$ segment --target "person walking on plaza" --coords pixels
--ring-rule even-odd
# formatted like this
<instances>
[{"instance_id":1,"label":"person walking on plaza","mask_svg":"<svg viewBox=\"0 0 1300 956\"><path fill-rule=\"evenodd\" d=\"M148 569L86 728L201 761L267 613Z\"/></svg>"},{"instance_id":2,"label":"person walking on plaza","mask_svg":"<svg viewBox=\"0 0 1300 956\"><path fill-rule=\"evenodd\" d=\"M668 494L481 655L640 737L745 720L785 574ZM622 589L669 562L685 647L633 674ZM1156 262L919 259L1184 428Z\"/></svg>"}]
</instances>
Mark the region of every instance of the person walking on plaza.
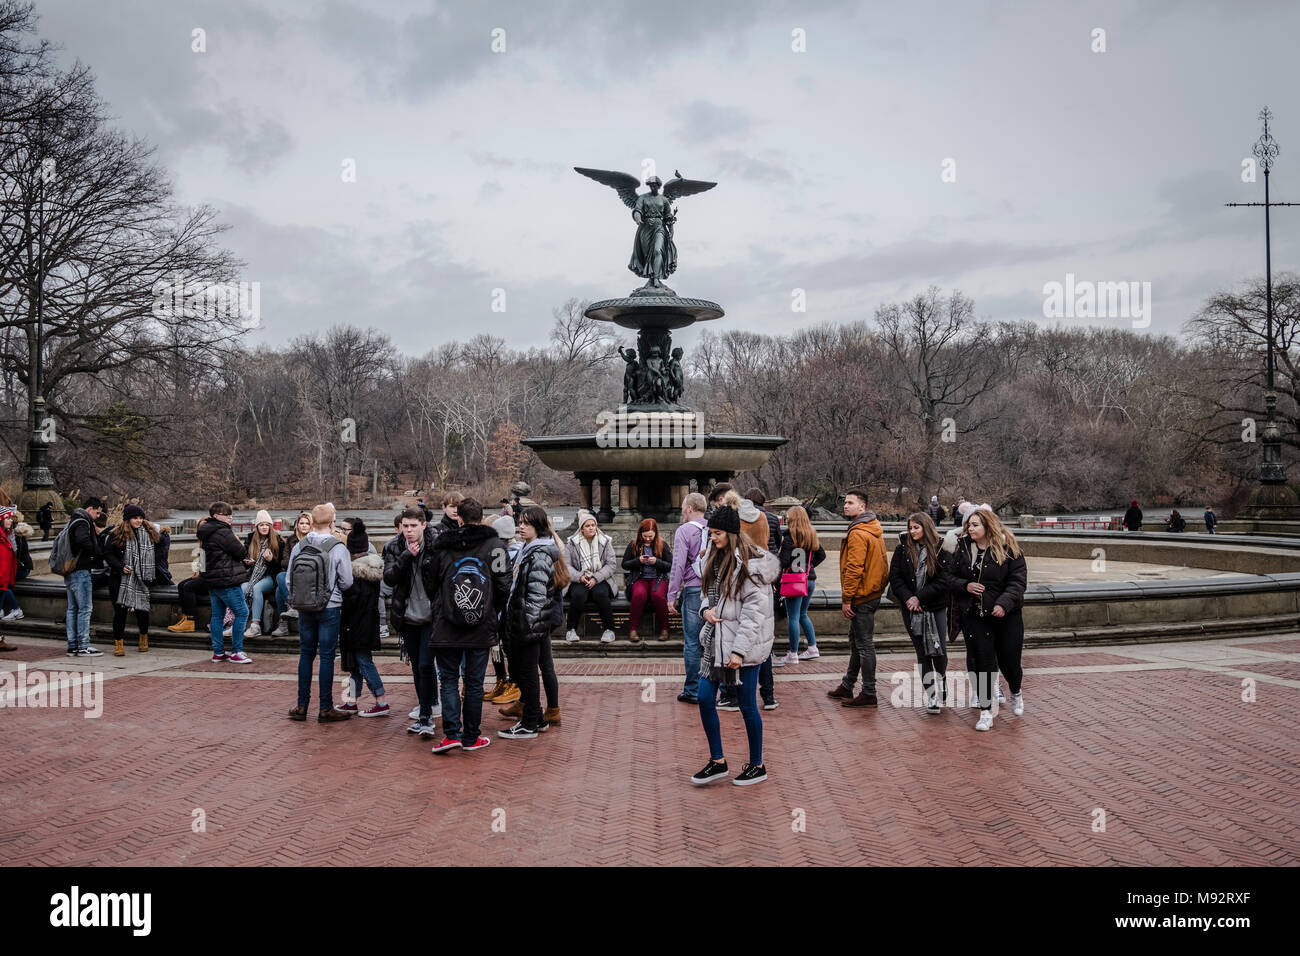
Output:
<instances>
[{"instance_id":1,"label":"person walking on plaza","mask_svg":"<svg viewBox=\"0 0 1300 956\"><path fill-rule=\"evenodd\" d=\"M675 530L671 552L673 556L669 576L667 592L667 609L669 614L676 613L680 604L683 635L683 656L685 675L682 691L676 699L682 703L698 704L700 660L699 634L703 622L699 612L701 599L701 579L695 564L703 548L707 527L704 515L707 504L703 494L695 492L685 496L681 508L682 524Z\"/></svg>"},{"instance_id":2,"label":"person walking on plaza","mask_svg":"<svg viewBox=\"0 0 1300 956\"><path fill-rule=\"evenodd\" d=\"M433 622L433 596L428 593L424 582L432 576L432 570L426 575L423 568L433 562L433 550L438 534L426 521L424 509L408 508L401 515L402 546L395 555L385 554L384 580L393 590L388 625L401 636L404 652L411 665L418 704L407 732L430 740L436 735L433 723L441 714L435 677L436 666L427 645Z\"/></svg>"},{"instance_id":3,"label":"person walking on plaza","mask_svg":"<svg viewBox=\"0 0 1300 956\"><path fill-rule=\"evenodd\" d=\"M1216 533L1215 529L1218 523L1217 517L1212 506L1207 505L1203 515L1203 519L1206 527L1207 533L1212 534Z\"/></svg>"},{"instance_id":4,"label":"person walking on plaza","mask_svg":"<svg viewBox=\"0 0 1300 956\"><path fill-rule=\"evenodd\" d=\"M560 723L558 688L551 651L551 633L562 621L562 594L571 581L571 575L563 555L557 546L547 513L540 506L529 505L521 513L518 529L524 545L516 562L505 608L503 627L508 641L511 672L521 691L520 700L501 711L502 716L512 716L512 708L518 708L518 721L508 729L499 731L497 736L510 740L533 739L551 725ZM539 668L547 699L547 709L543 713L540 702Z\"/></svg>"},{"instance_id":5,"label":"person walking on plaza","mask_svg":"<svg viewBox=\"0 0 1300 956\"><path fill-rule=\"evenodd\" d=\"M1126 529L1131 532L1138 532L1142 531L1143 513L1141 509L1138 505L1138 501L1134 499L1125 513L1123 520L1123 524Z\"/></svg>"},{"instance_id":6,"label":"person walking on plaza","mask_svg":"<svg viewBox=\"0 0 1300 956\"><path fill-rule=\"evenodd\" d=\"M966 532L959 540L951 567L950 587L960 597L964 628L974 661L981 714L975 730L990 731L993 725L994 688L998 671L1007 677L1013 714L1020 717L1024 712L1021 657L1024 633L1021 609L1027 584L1026 563L1014 536L991 510L978 509L967 519Z\"/></svg>"},{"instance_id":7,"label":"person walking on plaza","mask_svg":"<svg viewBox=\"0 0 1300 956\"><path fill-rule=\"evenodd\" d=\"M350 675L350 701L342 703L337 709L357 713L362 717L387 717L390 712L384 686L373 660L373 653L380 648L379 615L379 587L383 574L384 561L373 551L363 521L353 519L346 544L347 551L351 560L352 584L343 591L340 618L339 645L342 669ZM365 710L359 710L363 679L375 699L374 704Z\"/></svg>"},{"instance_id":8,"label":"person walking on plaza","mask_svg":"<svg viewBox=\"0 0 1300 956\"><path fill-rule=\"evenodd\" d=\"M492 647L499 642L499 618L508 598L511 580L506 550L494 527L483 523L483 506L475 498L465 497L458 504L457 515L462 524L441 534L434 545L433 579L429 583L430 592L438 590L429 647L436 660L440 682L442 705L443 737L432 749L435 754L457 749L473 751L489 746L490 740L480 734L484 677ZM459 688L463 677L463 696Z\"/></svg>"},{"instance_id":9,"label":"person walking on plaza","mask_svg":"<svg viewBox=\"0 0 1300 956\"><path fill-rule=\"evenodd\" d=\"M928 506L926 512L935 526L939 525L943 522L945 514L937 495L932 495Z\"/></svg>"},{"instance_id":10,"label":"person walking on plaza","mask_svg":"<svg viewBox=\"0 0 1300 956\"><path fill-rule=\"evenodd\" d=\"M598 609L603 629L600 640L603 644L615 641L612 601L614 595L612 584L617 567L612 539L599 530L594 514L584 509L578 511L576 522L578 530L568 539L566 556L573 576L567 595L569 600L568 629L565 639L570 642L579 640L578 627L582 626L583 616L589 599Z\"/></svg>"},{"instance_id":11,"label":"person walking on plaza","mask_svg":"<svg viewBox=\"0 0 1300 956\"><path fill-rule=\"evenodd\" d=\"M67 597L66 630L68 656L102 656L102 652L89 644L90 624L93 595L92 569L101 558L102 552L96 521L103 515L103 503L99 498L92 496L83 500L82 507L76 510L56 540L51 552L51 570L64 575ZM66 542L68 560L60 567L54 567L56 554L59 550L60 537Z\"/></svg>"},{"instance_id":12,"label":"person walking on plaza","mask_svg":"<svg viewBox=\"0 0 1300 956\"><path fill-rule=\"evenodd\" d=\"M660 534L658 524L652 517L641 520L636 537L628 544L621 564L626 572L625 581L630 603L629 636L633 643L640 641L638 630L647 601L653 609L658 639L665 642L668 638L668 608L667 604L668 576L673 564L672 551L666 544Z\"/></svg>"},{"instance_id":13,"label":"person walking on plaza","mask_svg":"<svg viewBox=\"0 0 1300 956\"><path fill-rule=\"evenodd\" d=\"M274 594L278 576L287 564L288 554L285 543L274 529L273 521L268 511L262 509L256 514L254 530L245 538L246 553L255 560L245 587L245 594L250 606L250 619L245 631L245 637L259 637L262 633L261 622L267 596Z\"/></svg>"},{"instance_id":14,"label":"person walking on plaza","mask_svg":"<svg viewBox=\"0 0 1300 956\"><path fill-rule=\"evenodd\" d=\"M935 525L928 514L918 512L908 517L907 531L899 533L899 543L894 551L890 567L889 583L891 597L899 605L905 627L912 642L920 665L924 699L927 713L938 714L946 694L948 611L951 593L948 565L951 557L942 549Z\"/></svg>"},{"instance_id":15,"label":"person walking on plaza","mask_svg":"<svg viewBox=\"0 0 1300 956\"><path fill-rule=\"evenodd\" d=\"M778 551L780 539L779 522L774 515L767 515L750 497L742 498L733 490L724 497L724 505L737 510L741 525L741 534L749 540L755 549L774 554ZM758 689L764 710L774 710L779 706L774 693L773 662L770 657L760 665ZM734 692L737 688L731 685L723 695L726 699L719 705L724 709L734 711L740 709ZM773 611L775 617L779 596L775 587L772 591ZM756 488L750 491L762 500L762 492Z\"/></svg>"},{"instance_id":16,"label":"person walking on plaza","mask_svg":"<svg viewBox=\"0 0 1300 956\"><path fill-rule=\"evenodd\" d=\"M483 701L500 705L510 704L518 700L521 694L516 684L511 681L509 674L509 661L503 629L499 631L500 640L491 649L490 656L495 675L495 682L492 688L484 694ZM505 550L509 571L512 576L513 571L522 543L516 540L517 526L513 516L503 515L494 519L491 523L501 542L501 547Z\"/></svg>"},{"instance_id":17,"label":"person walking on plaza","mask_svg":"<svg viewBox=\"0 0 1300 956\"><path fill-rule=\"evenodd\" d=\"M212 662L250 663L251 659L242 652L248 610L241 585L247 580L249 561L246 550L236 537L231 527L233 510L227 502L217 501L210 506L209 517L199 523L196 534L204 553L204 570L199 577L208 587L211 612L209 626L212 650ZM227 608L233 612L231 627L232 651L228 656L224 649L223 620Z\"/></svg>"},{"instance_id":18,"label":"person walking on plaza","mask_svg":"<svg viewBox=\"0 0 1300 956\"><path fill-rule=\"evenodd\" d=\"M47 501L37 510L37 523L42 531L42 541L48 540L53 523L53 510L52 503Z\"/></svg>"},{"instance_id":19,"label":"person walking on plaza","mask_svg":"<svg viewBox=\"0 0 1300 956\"><path fill-rule=\"evenodd\" d=\"M156 527L148 521L144 510L136 503L124 507L122 520L114 529L105 550L105 560L111 570L110 593L114 608L113 631L115 656L124 656L125 627L128 613L133 612L136 620L139 652L147 652L150 611L150 587L156 579L156 547L161 537Z\"/></svg>"},{"instance_id":20,"label":"person walking on plaza","mask_svg":"<svg viewBox=\"0 0 1300 956\"><path fill-rule=\"evenodd\" d=\"M803 575L803 595L795 593L784 597L789 635L789 650L781 661L783 665L797 664L801 660L817 659L820 655L816 642L815 630L808 613L816 581L816 567L825 560L826 554L805 509L799 505L788 510L786 527L783 533L778 557L782 573L782 588L786 587L786 580L789 576L791 589L797 591L800 583L799 576ZM799 645L801 629L807 640L807 649L800 654Z\"/></svg>"},{"instance_id":21,"label":"person walking on plaza","mask_svg":"<svg viewBox=\"0 0 1300 956\"><path fill-rule=\"evenodd\" d=\"M876 706L875 680L874 617L888 582L888 569L881 525L874 512L868 509L866 492L856 489L846 492L843 513L850 521L842 546L840 570L842 613L849 620L850 656L846 672L839 686L827 695L841 701L843 706L856 707ZM859 672L862 677L862 690L855 697L853 691Z\"/></svg>"},{"instance_id":22,"label":"person walking on plaza","mask_svg":"<svg viewBox=\"0 0 1300 956\"><path fill-rule=\"evenodd\" d=\"M297 705L288 712L291 719L305 722L310 701L313 665L319 653L319 723L349 719L353 714L333 707L333 681L335 652L338 648L342 612L343 592L353 584L351 560L348 550L332 532L336 512L331 504L314 506L311 513L313 529L291 552L286 570L289 584L290 604L299 610L299 653Z\"/></svg>"},{"instance_id":23,"label":"person walking on plaza","mask_svg":"<svg viewBox=\"0 0 1300 956\"><path fill-rule=\"evenodd\" d=\"M777 556L754 545L749 537L742 534L739 512L724 504L707 520L712 545L702 579L702 617L699 710L710 753L706 766L690 778L699 787L725 778L730 774L723 749L715 699L719 685L737 685L737 700L746 730L750 758L733 782L744 787L768 779L763 757L763 724L756 696L760 665L770 656L774 640L774 613L770 591L780 572Z\"/></svg>"}]
</instances>

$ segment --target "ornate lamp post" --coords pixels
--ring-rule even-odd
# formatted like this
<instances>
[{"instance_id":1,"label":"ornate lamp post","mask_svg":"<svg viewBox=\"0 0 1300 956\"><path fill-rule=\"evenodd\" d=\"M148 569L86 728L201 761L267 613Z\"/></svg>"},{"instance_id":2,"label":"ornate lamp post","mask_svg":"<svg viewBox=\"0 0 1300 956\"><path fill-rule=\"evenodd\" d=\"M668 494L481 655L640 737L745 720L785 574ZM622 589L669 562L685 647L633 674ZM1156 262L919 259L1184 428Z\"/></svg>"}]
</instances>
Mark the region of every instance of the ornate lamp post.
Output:
<instances>
[{"instance_id":1,"label":"ornate lamp post","mask_svg":"<svg viewBox=\"0 0 1300 956\"><path fill-rule=\"evenodd\" d=\"M1287 484L1282 455L1280 431L1276 419L1276 408L1273 306L1272 302L1270 209L1275 206L1295 206L1299 203L1270 202L1270 170L1281 149L1269 130L1272 113L1266 106L1259 114L1264 128L1252 151L1265 175L1265 199L1263 203L1229 203L1224 205L1263 207L1265 216L1266 284L1266 390L1265 399L1267 419L1263 429L1261 463L1259 473L1260 488L1252 495L1247 507L1239 513L1243 517L1300 520L1300 501Z\"/></svg>"},{"instance_id":2,"label":"ornate lamp post","mask_svg":"<svg viewBox=\"0 0 1300 956\"><path fill-rule=\"evenodd\" d=\"M28 445L28 460L23 486L24 491L39 491L52 488L54 483L48 464L48 444L45 434L45 401L43 393L43 319L44 247L44 192L43 187L46 176L46 169L43 163L37 177L37 269L35 297L35 340L34 359L30 386L32 429Z\"/></svg>"}]
</instances>

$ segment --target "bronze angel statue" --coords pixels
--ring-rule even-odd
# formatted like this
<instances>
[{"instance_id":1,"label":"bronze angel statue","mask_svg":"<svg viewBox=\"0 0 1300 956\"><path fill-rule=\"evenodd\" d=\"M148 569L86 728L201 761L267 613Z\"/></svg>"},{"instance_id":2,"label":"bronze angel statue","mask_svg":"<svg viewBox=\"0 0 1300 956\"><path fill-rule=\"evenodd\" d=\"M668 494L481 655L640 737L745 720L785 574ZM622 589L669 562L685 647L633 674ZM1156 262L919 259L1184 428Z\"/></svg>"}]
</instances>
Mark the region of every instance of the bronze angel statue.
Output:
<instances>
[{"instance_id":1,"label":"bronze angel statue","mask_svg":"<svg viewBox=\"0 0 1300 956\"><path fill-rule=\"evenodd\" d=\"M638 227L628 268L637 276L647 279L644 289L659 289L671 293L661 280L674 273L677 266L677 253L673 235L673 226L676 220L676 208L673 204L677 198L707 191L717 183L682 178L679 173L665 185L656 175L645 180L650 192L637 195L640 180L633 175L612 171L573 167L581 174L615 189L621 199L632 211L632 216Z\"/></svg>"}]
</instances>

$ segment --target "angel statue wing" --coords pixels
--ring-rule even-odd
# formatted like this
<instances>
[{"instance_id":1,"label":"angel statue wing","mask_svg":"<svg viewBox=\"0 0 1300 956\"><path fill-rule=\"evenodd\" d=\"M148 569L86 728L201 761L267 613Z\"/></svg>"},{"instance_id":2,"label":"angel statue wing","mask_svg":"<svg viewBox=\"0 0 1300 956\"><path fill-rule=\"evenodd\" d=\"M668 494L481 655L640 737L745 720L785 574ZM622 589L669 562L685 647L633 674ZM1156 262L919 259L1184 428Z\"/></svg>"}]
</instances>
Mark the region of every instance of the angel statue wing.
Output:
<instances>
[{"instance_id":1,"label":"angel statue wing","mask_svg":"<svg viewBox=\"0 0 1300 956\"><path fill-rule=\"evenodd\" d=\"M682 197L693 195L706 191L716 186L717 182L712 182L684 179L679 176L665 183L662 194L670 201L674 201Z\"/></svg>"},{"instance_id":2,"label":"angel statue wing","mask_svg":"<svg viewBox=\"0 0 1300 956\"><path fill-rule=\"evenodd\" d=\"M625 205L629 208L635 208L637 196L637 190L641 183L637 177L615 171L600 170L578 167L574 167L575 171L600 183L614 188Z\"/></svg>"}]
</instances>

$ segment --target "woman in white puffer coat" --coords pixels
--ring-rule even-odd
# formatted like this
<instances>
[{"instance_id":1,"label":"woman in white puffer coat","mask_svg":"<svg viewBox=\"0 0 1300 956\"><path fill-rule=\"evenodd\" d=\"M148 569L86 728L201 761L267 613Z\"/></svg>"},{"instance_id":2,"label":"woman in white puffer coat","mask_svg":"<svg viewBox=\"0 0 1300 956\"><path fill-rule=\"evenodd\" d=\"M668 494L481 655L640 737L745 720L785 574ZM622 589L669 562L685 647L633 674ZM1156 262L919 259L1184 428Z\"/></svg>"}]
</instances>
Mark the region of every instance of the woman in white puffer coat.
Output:
<instances>
[{"instance_id":1,"label":"woman in white puffer coat","mask_svg":"<svg viewBox=\"0 0 1300 956\"><path fill-rule=\"evenodd\" d=\"M702 575L701 615L705 622L700 632L701 654L700 690L698 696L701 719L710 746L710 760L690 781L700 787L729 776L723 751L716 702L719 686L737 686L738 701L748 737L749 761L732 783L743 786L768 779L762 756L762 720L756 697L760 666L769 657L774 641L774 613L772 589L780 574L779 558L742 536L739 515L735 509L723 506L708 519L711 548Z\"/></svg>"}]
</instances>

